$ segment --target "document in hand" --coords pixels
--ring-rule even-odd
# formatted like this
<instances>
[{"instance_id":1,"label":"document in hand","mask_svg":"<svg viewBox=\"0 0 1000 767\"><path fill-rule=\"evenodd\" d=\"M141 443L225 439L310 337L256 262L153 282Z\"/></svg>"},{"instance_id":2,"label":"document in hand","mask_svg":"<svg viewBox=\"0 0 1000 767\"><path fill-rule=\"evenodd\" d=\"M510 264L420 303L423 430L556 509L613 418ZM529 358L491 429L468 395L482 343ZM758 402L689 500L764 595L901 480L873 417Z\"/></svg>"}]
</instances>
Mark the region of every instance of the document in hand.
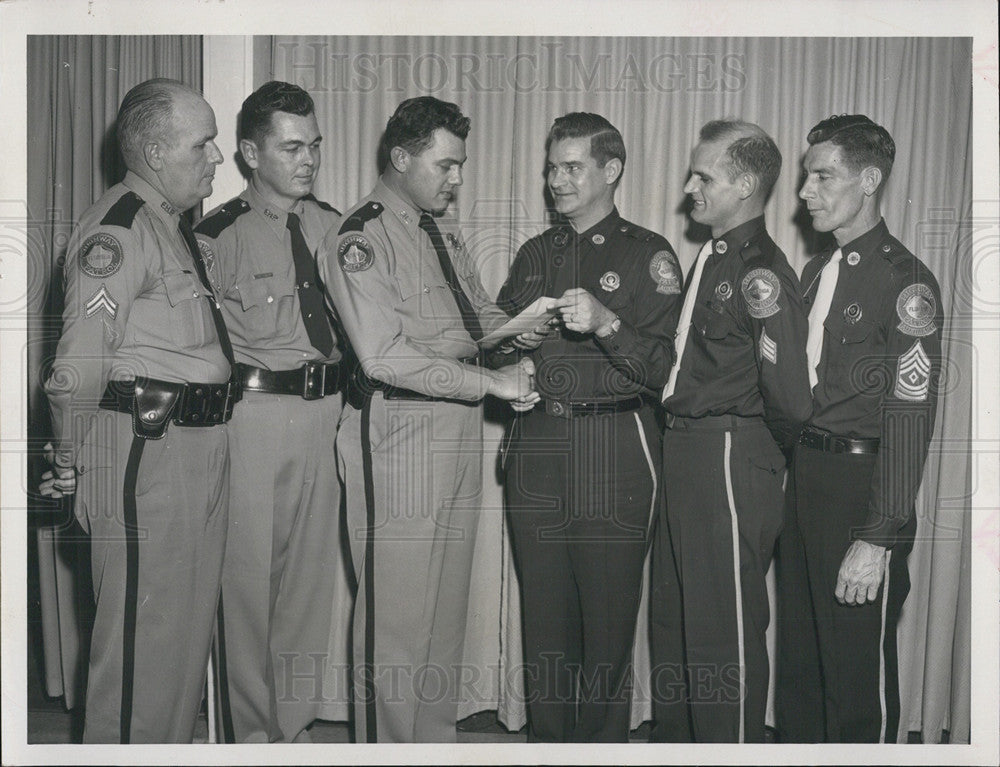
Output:
<instances>
[{"instance_id":1,"label":"document in hand","mask_svg":"<svg viewBox=\"0 0 1000 767\"><path fill-rule=\"evenodd\" d=\"M499 328L479 340L479 346L483 349L491 349L507 338L531 331L542 326L559 313L554 306L558 299L542 296L537 299L516 316Z\"/></svg>"}]
</instances>

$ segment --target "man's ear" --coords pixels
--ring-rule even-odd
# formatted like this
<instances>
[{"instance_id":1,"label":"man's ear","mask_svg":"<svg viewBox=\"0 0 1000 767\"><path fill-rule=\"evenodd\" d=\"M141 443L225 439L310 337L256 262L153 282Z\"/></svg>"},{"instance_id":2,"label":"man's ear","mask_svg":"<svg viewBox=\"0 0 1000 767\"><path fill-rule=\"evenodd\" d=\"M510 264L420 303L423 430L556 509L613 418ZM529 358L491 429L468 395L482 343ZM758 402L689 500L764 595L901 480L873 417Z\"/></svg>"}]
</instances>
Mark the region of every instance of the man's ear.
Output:
<instances>
[{"instance_id":1,"label":"man's ear","mask_svg":"<svg viewBox=\"0 0 1000 767\"><path fill-rule=\"evenodd\" d=\"M752 173L745 172L739 175L737 182L740 199L745 200L750 198L757 191L759 184L758 178Z\"/></svg>"},{"instance_id":2,"label":"man's ear","mask_svg":"<svg viewBox=\"0 0 1000 767\"><path fill-rule=\"evenodd\" d=\"M149 167L154 171L158 172L162 170L164 166L163 156L163 148L160 141L147 141L142 148L142 152L144 160Z\"/></svg>"},{"instance_id":3,"label":"man's ear","mask_svg":"<svg viewBox=\"0 0 1000 767\"><path fill-rule=\"evenodd\" d=\"M239 142L239 150L247 166L252 169L256 169L259 165L258 154L258 149L256 145L252 140L242 138Z\"/></svg>"},{"instance_id":4,"label":"man's ear","mask_svg":"<svg viewBox=\"0 0 1000 767\"><path fill-rule=\"evenodd\" d=\"M404 173L407 171L411 160L411 156L409 152L401 147L395 146L390 151L390 162L397 172Z\"/></svg>"},{"instance_id":5,"label":"man's ear","mask_svg":"<svg viewBox=\"0 0 1000 767\"><path fill-rule=\"evenodd\" d=\"M620 178L623 168L621 160L617 158L610 158L604 166L605 180L606 185L613 185Z\"/></svg>"},{"instance_id":6,"label":"man's ear","mask_svg":"<svg viewBox=\"0 0 1000 767\"><path fill-rule=\"evenodd\" d=\"M861 188L865 195L870 197L876 194L880 188L883 176L881 170L874 166L865 167L861 172Z\"/></svg>"}]
</instances>

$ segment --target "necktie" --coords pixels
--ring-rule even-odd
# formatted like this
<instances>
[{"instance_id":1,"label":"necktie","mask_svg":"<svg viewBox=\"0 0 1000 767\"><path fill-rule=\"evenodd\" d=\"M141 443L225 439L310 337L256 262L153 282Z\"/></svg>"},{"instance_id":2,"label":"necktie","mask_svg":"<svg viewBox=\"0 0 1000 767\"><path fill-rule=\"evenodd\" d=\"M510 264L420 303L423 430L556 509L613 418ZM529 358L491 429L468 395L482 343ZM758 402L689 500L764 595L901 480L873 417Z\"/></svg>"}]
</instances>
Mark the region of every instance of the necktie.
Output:
<instances>
[{"instance_id":1,"label":"necktie","mask_svg":"<svg viewBox=\"0 0 1000 767\"><path fill-rule=\"evenodd\" d=\"M326 317L323 296L318 286L319 279L316 264L302 233L298 216L292 212L287 215L286 227L291 235L292 253L296 276L301 315L311 344L325 357L329 357L334 345L332 336Z\"/></svg>"},{"instance_id":2,"label":"necktie","mask_svg":"<svg viewBox=\"0 0 1000 767\"><path fill-rule=\"evenodd\" d=\"M198 276L206 290L205 294L209 301L211 313L223 353L229 362L232 370L235 371L235 360L230 338L212 288L207 275L207 270L200 250L197 244L192 228L186 219L182 215L179 219L179 230L192 256Z\"/></svg>"},{"instance_id":3,"label":"necktie","mask_svg":"<svg viewBox=\"0 0 1000 767\"><path fill-rule=\"evenodd\" d=\"M807 356L809 380L812 389L818 384L818 375L817 370L821 357L822 351L824 322L829 312L834 294L839 273L839 263L842 257L842 251L838 248L822 269L821 275L815 301L808 316L809 328L807 340Z\"/></svg>"},{"instance_id":4,"label":"necktie","mask_svg":"<svg viewBox=\"0 0 1000 767\"><path fill-rule=\"evenodd\" d=\"M447 283L453 294L461 314L463 325L475 342L484 336L478 316L462 287L459 281L442 236L431 214L423 213L420 218L419 227L429 235Z\"/></svg>"},{"instance_id":5,"label":"necktie","mask_svg":"<svg viewBox=\"0 0 1000 767\"><path fill-rule=\"evenodd\" d=\"M708 240L700 251L695 264L690 282L687 288L675 336L675 344L676 358L666 385L662 394L661 401L664 401L674 393L677 379L691 323L691 319L699 285L706 260L712 252L712 240Z\"/></svg>"}]
</instances>

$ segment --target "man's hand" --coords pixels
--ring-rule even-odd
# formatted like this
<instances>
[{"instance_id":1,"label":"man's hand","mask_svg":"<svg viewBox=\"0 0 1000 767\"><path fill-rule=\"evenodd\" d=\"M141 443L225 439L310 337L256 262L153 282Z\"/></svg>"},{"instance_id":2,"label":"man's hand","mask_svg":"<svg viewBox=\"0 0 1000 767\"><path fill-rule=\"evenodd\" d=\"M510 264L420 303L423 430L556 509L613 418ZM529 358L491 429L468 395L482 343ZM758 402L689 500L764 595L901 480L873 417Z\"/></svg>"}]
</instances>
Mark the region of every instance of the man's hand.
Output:
<instances>
[{"instance_id":1,"label":"man's hand","mask_svg":"<svg viewBox=\"0 0 1000 767\"><path fill-rule=\"evenodd\" d=\"M857 539L851 546L843 558L838 575L835 591L836 598L842 605L861 605L875 600L884 575L886 548Z\"/></svg>"},{"instance_id":2,"label":"man's hand","mask_svg":"<svg viewBox=\"0 0 1000 767\"><path fill-rule=\"evenodd\" d=\"M549 336L554 332L555 328L559 321L557 317L552 317L551 319L530 331L525 332L515 336L512 342L513 346L523 351L531 351L535 349Z\"/></svg>"},{"instance_id":3,"label":"man's hand","mask_svg":"<svg viewBox=\"0 0 1000 767\"><path fill-rule=\"evenodd\" d=\"M593 333L603 330L599 335L608 335L611 330L611 325L616 317L615 313L606 307L587 291L581 288L571 288L564 293L553 306L558 308L565 327L569 330L580 333Z\"/></svg>"},{"instance_id":4,"label":"man's hand","mask_svg":"<svg viewBox=\"0 0 1000 767\"><path fill-rule=\"evenodd\" d=\"M76 481L76 470L74 466L60 466L57 461L52 443L47 443L44 448L44 454L48 462L53 466L53 470L44 472L41 477L42 481L39 486L39 491L41 495L58 499L75 493Z\"/></svg>"},{"instance_id":5,"label":"man's hand","mask_svg":"<svg viewBox=\"0 0 1000 767\"><path fill-rule=\"evenodd\" d=\"M532 407L538 398L537 393L533 391L535 370L533 362L528 358L524 358L517 364L504 366L491 373L492 380L488 389L488 393L500 399L509 400L521 400L526 403L530 400ZM534 400L529 396L534 394Z\"/></svg>"}]
</instances>

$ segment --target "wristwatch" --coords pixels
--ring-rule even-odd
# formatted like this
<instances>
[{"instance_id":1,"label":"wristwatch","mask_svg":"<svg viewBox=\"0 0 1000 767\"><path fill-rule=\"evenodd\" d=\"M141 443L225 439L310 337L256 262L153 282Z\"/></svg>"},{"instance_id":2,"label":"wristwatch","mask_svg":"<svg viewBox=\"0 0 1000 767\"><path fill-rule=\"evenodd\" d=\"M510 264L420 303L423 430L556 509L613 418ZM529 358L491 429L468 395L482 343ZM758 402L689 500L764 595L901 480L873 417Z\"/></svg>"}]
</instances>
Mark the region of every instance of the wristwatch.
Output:
<instances>
[{"instance_id":1,"label":"wristwatch","mask_svg":"<svg viewBox=\"0 0 1000 767\"><path fill-rule=\"evenodd\" d=\"M613 337L620 329L621 325L621 321L620 317L616 314L613 320L610 324L611 332L605 335L598 334L598 338L607 339Z\"/></svg>"}]
</instances>

